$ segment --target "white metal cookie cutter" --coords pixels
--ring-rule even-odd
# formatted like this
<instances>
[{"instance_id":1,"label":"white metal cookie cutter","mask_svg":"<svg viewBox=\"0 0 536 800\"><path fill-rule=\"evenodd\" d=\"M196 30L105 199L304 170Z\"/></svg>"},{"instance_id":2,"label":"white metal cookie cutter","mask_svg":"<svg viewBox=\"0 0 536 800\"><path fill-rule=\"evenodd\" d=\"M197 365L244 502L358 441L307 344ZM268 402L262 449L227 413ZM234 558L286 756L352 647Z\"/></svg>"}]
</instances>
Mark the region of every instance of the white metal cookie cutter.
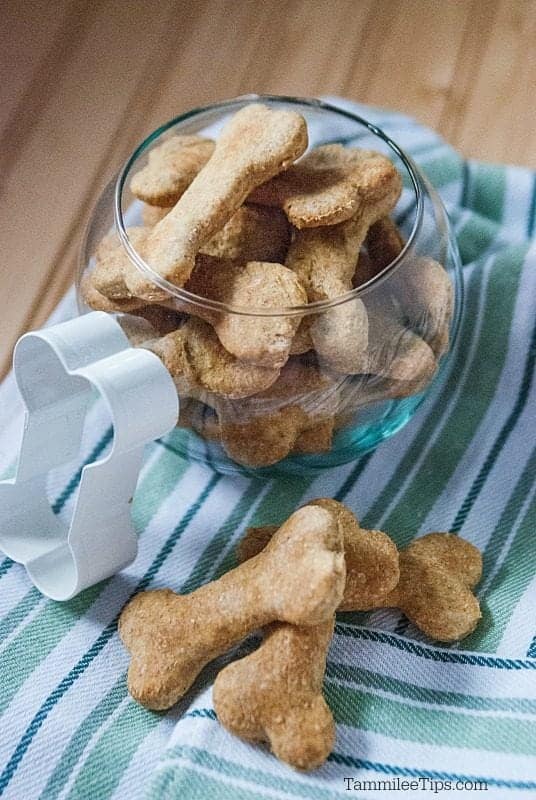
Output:
<instances>
[{"instance_id":1,"label":"white metal cookie cutter","mask_svg":"<svg viewBox=\"0 0 536 800\"><path fill-rule=\"evenodd\" d=\"M31 580L44 595L56 600L67 600L86 588L118 572L133 560L137 551L137 541L130 515L130 504L141 465L144 445L172 429L178 419L179 401L172 378L158 357L147 350L131 347L119 324L104 312L93 312L70 321L25 335L16 344L13 363L16 380L27 410L15 479L0 482L0 548L7 556L24 565ZM77 499L70 523L66 525L52 510L46 491L47 475L51 470L67 463L78 455L86 413L95 388L106 403L113 427L113 442L109 454L83 467Z\"/></svg>"}]
</instances>

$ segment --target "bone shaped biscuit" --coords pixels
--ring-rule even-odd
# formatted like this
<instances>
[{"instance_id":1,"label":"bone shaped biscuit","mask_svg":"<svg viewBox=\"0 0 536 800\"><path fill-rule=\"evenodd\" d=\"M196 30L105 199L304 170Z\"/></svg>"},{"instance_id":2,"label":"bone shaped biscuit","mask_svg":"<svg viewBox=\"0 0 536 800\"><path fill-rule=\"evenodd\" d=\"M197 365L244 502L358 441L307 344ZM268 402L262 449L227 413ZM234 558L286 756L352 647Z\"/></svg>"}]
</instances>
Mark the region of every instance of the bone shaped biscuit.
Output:
<instances>
[{"instance_id":1,"label":"bone shaped biscuit","mask_svg":"<svg viewBox=\"0 0 536 800\"><path fill-rule=\"evenodd\" d=\"M286 265L295 272L300 282L305 288L309 302L332 299L345 294L351 289L351 279L357 263L360 243L358 239L366 233L366 227L362 230L353 220L330 228L322 227L297 231L288 252ZM361 372L361 358L367 346L368 328L366 309L361 299L354 299L305 318L302 322L302 336L307 336L318 353L326 363L342 372Z\"/></svg>"},{"instance_id":2,"label":"bone shaped biscuit","mask_svg":"<svg viewBox=\"0 0 536 800\"><path fill-rule=\"evenodd\" d=\"M289 359L278 379L266 390L243 400L234 401L218 398L208 402L216 408L220 422L221 442L226 451L236 462L251 466L265 466L278 462L293 450L303 433L320 426L324 429L324 435L330 444L333 425L333 407L336 387L328 376L322 373L316 366L305 364L298 360Z\"/></svg>"},{"instance_id":3,"label":"bone shaped biscuit","mask_svg":"<svg viewBox=\"0 0 536 800\"><path fill-rule=\"evenodd\" d=\"M339 611L362 611L380 608L398 608L430 638L445 642L459 640L473 631L481 617L478 600L471 591L480 580L482 571L482 555L475 546L455 534L447 533L430 533L411 542L399 555L399 578L398 582L398 563L394 556L397 547L383 532L361 530L355 519L352 527L351 513L343 506L337 513L344 515L342 524L347 573L346 585ZM249 529L239 548L239 559L244 560L261 551L276 530L275 525ZM321 500L315 502L332 511L335 501Z\"/></svg>"},{"instance_id":4,"label":"bone shaped biscuit","mask_svg":"<svg viewBox=\"0 0 536 800\"><path fill-rule=\"evenodd\" d=\"M169 208L173 207L212 155L215 145L213 141L196 135L175 135L150 150L147 165L133 176L130 186L132 193L140 199L152 206Z\"/></svg>"},{"instance_id":5,"label":"bone shaped biscuit","mask_svg":"<svg viewBox=\"0 0 536 800\"><path fill-rule=\"evenodd\" d=\"M316 421L313 426L302 431L297 437L291 450L291 454L309 454L329 452L332 447L332 443L334 428L334 416L329 417Z\"/></svg>"},{"instance_id":6,"label":"bone shaped biscuit","mask_svg":"<svg viewBox=\"0 0 536 800\"><path fill-rule=\"evenodd\" d=\"M404 246L405 242L397 226L389 216L385 216L372 224L367 233L365 241L365 249L361 250L358 266L352 281L354 288L361 286L376 277L393 261L397 258Z\"/></svg>"},{"instance_id":7,"label":"bone shaped biscuit","mask_svg":"<svg viewBox=\"0 0 536 800\"><path fill-rule=\"evenodd\" d=\"M312 321L312 317L309 315L302 317L295 335L293 339L290 351L290 355L301 355L306 353L313 349L313 343L311 338L310 329Z\"/></svg>"},{"instance_id":8,"label":"bone shaped biscuit","mask_svg":"<svg viewBox=\"0 0 536 800\"><path fill-rule=\"evenodd\" d=\"M463 638L474 630L481 616L479 603L472 590L480 580L482 571L482 558L478 548L453 533L430 533L414 541L400 553L400 582L376 607L398 608L421 630L432 639L445 642L455 641Z\"/></svg>"},{"instance_id":9,"label":"bone shaped biscuit","mask_svg":"<svg viewBox=\"0 0 536 800\"><path fill-rule=\"evenodd\" d=\"M214 706L219 720L230 732L245 739L256 741L268 741L275 755L295 768L307 770L321 766L333 748L335 728L332 715L322 695L322 685L327 653L333 630L333 620L310 628L279 623L269 628L259 648L252 654L227 666L217 677L213 691ZM362 531L353 514L341 504L328 498L310 502L330 512L336 519L343 538L347 575L344 597L339 608L344 608L347 603L364 602L380 599L396 585L399 577L397 549L393 542L384 533ZM243 562L261 552L276 531L277 526L249 529L238 550L239 560Z\"/></svg>"},{"instance_id":10,"label":"bone shaped biscuit","mask_svg":"<svg viewBox=\"0 0 536 800\"><path fill-rule=\"evenodd\" d=\"M147 230L144 239L139 242L137 249L142 258L161 276L179 286L183 286L194 268L195 256L217 231L221 230L254 188L287 167L304 152L307 145L307 130L305 120L300 115L290 111L271 110L261 104L253 104L243 108L232 117L223 129L210 159L168 214L152 228ZM152 297L155 287L141 272L128 275L127 284L132 294L139 297Z\"/></svg>"},{"instance_id":11,"label":"bone shaped biscuit","mask_svg":"<svg viewBox=\"0 0 536 800\"><path fill-rule=\"evenodd\" d=\"M392 399L400 399L422 392L433 378L437 370L437 361L430 346L414 332L399 321L394 315L399 313L393 308L381 303L376 303L366 298L367 302L369 325L369 344L363 367L363 374L347 377L339 383L335 427L339 428L354 423L354 415L363 407L372 403Z\"/></svg>"},{"instance_id":12,"label":"bone shaped biscuit","mask_svg":"<svg viewBox=\"0 0 536 800\"><path fill-rule=\"evenodd\" d=\"M410 253L403 263L399 264L386 281L384 290L393 294L408 320L409 326L428 343L438 358L449 348L449 328L452 317L454 300L453 285L447 272L438 262L431 258L418 257ZM367 275L364 270L358 269L359 277L361 283L381 271L399 255L405 243L395 223L388 217L384 217L372 226L368 232L366 241L369 257L370 271Z\"/></svg>"},{"instance_id":13,"label":"bone shaped biscuit","mask_svg":"<svg viewBox=\"0 0 536 800\"><path fill-rule=\"evenodd\" d=\"M315 628L306 628L283 624L272 625L260 646L253 654L231 664L218 675L213 690L214 705L219 721L231 732L245 739L269 742L275 755L298 769L312 769L322 764L332 750L334 727L330 711L322 697L322 680L332 628L327 622ZM430 534L414 542L400 554L399 569L395 544L384 533L362 531L348 509L332 500L312 501L338 515L343 532L347 573L346 589L339 609L358 610L396 606L401 608L416 625L433 638L451 642L473 631L480 616L478 602L470 590L480 580L482 563L479 551L469 543L451 534ZM242 562L260 552L277 530L277 526L249 529L239 548L239 558Z\"/></svg>"},{"instance_id":14,"label":"bone shaped biscuit","mask_svg":"<svg viewBox=\"0 0 536 800\"><path fill-rule=\"evenodd\" d=\"M437 361L431 348L423 339L396 319L393 310L371 299L367 301L369 328L369 345L365 365L362 371L376 377L376 381L384 387L386 397L401 398L422 391L435 375L437 368ZM375 381L370 381L371 389Z\"/></svg>"},{"instance_id":15,"label":"bone shaped biscuit","mask_svg":"<svg viewBox=\"0 0 536 800\"><path fill-rule=\"evenodd\" d=\"M396 546L387 534L380 531L362 529L354 514L340 502L326 498L309 501L307 505L318 505L333 514L341 530L346 560L346 582L343 596L338 611L360 610L374 607L386 597L397 585L400 577L398 552ZM237 554L240 562L245 561L262 551L277 530L277 526L269 525L249 529L239 544Z\"/></svg>"},{"instance_id":16,"label":"bone shaped biscuit","mask_svg":"<svg viewBox=\"0 0 536 800\"><path fill-rule=\"evenodd\" d=\"M255 310L283 309L306 304L307 296L297 277L292 271L280 264L269 262L250 262L246 264L228 261L219 261L207 256L198 256L196 267L186 287L194 294L247 310L252 313L228 313L193 307L187 309L201 315L212 324L221 342L228 352L240 359L261 366L281 368L288 359L294 336L301 318L282 313L271 316L254 315Z\"/></svg>"},{"instance_id":17,"label":"bone shaped biscuit","mask_svg":"<svg viewBox=\"0 0 536 800\"><path fill-rule=\"evenodd\" d=\"M283 407L269 414L261 416L253 415L241 422L227 421L225 415L218 405L222 445L229 456L235 461L245 466L256 467L268 466L277 463L291 453L302 434L314 424L303 410L296 406Z\"/></svg>"},{"instance_id":18,"label":"bone shaped biscuit","mask_svg":"<svg viewBox=\"0 0 536 800\"><path fill-rule=\"evenodd\" d=\"M122 243L115 237L106 236L99 245L95 254L96 264L92 274L92 285L98 292L111 300L136 300L141 306L151 302L161 302L166 300L169 296L166 291L153 284L151 289L147 288L141 296L130 288L137 283L138 270L129 257ZM148 235L147 229L142 227L133 227L128 229L129 240L136 251L140 251Z\"/></svg>"},{"instance_id":19,"label":"bone shaped biscuit","mask_svg":"<svg viewBox=\"0 0 536 800\"><path fill-rule=\"evenodd\" d=\"M449 348L449 328L453 313L454 297L453 285L447 272L438 262L430 258L419 258L397 270L394 276L393 290L397 295L407 317L409 325L427 342L438 359Z\"/></svg>"},{"instance_id":20,"label":"bone shaped biscuit","mask_svg":"<svg viewBox=\"0 0 536 800\"><path fill-rule=\"evenodd\" d=\"M275 382L280 372L278 368L263 367L240 361L225 350L210 326L199 319L192 317L179 329L157 340L147 342L143 345L159 356L174 379L186 382L186 390L188 394L195 389L216 394L224 398L239 399L264 391Z\"/></svg>"},{"instance_id":21,"label":"bone shaped biscuit","mask_svg":"<svg viewBox=\"0 0 536 800\"><path fill-rule=\"evenodd\" d=\"M297 769L308 771L322 765L333 748L335 736L335 722L322 693L322 687L328 649L335 623L333 617L330 621L311 627L275 623L267 629L260 647L250 655L229 665L220 672L213 686L213 702L219 722L232 734L248 741L267 741L277 758Z\"/></svg>"},{"instance_id":22,"label":"bone shaped biscuit","mask_svg":"<svg viewBox=\"0 0 536 800\"><path fill-rule=\"evenodd\" d=\"M296 164L257 189L249 198L255 202L283 208L290 222L299 229L340 223L351 218L363 205L374 201L378 186L396 184L400 194L401 180L395 167L386 157L376 152L354 148L346 148L338 144L316 147Z\"/></svg>"},{"instance_id":23,"label":"bone shaped biscuit","mask_svg":"<svg viewBox=\"0 0 536 800\"><path fill-rule=\"evenodd\" d=\"M80 294L86 305L95 310L124 315L119 320L133 346L140 346L144 341L165 335L179 328L183 324L183 319L179 311L172 305L147 304L136 298L121 300L112 300L103 295L95 288L92 273L86 272L82 277L80 284ZM149 324L149 328L140 325L136 326L137 320L146 320Z\"/></svg>"},{"instance_id":24,"label":"bone shaped biscuit","mask_svg":"<svg viewBox=\"0 0 536 800\"><path fill-rule=\"evenodd\" d=\"M134 597L122 611L118 632L132 656L128 674L128 685L131 695L142 704L153 709L167 709L181 698L207 663L228 650L255 629L278 620L300 625L315 625L330 620L343 592L345 576L344 556L340 531L331 514L321 508L305 507L292 514L262 553L211 583L205 585L188 595L180 596L169 590L143 592Z\"/></svg>"},{"instance_id":25,"label":"bone shaped biscuit","mask_svg":"<svg viewBox=\"0 0 536 800\"><path fill-rule=\"evenodd\" d=\"M368 200L360 205L352 218L335 226L314 228L296 231L286 259L286 265L295 271L300 281L307 291L309 302L334 299L352 290L352 281L358 262L360 250L371 224L383 216L395 205L400 193L400 177L395 169L390 178L369 187ZM309 325L309 332L315 349L325 362L338 372L352 374L363 372L365 351L367 347L368 329L366 309L361 298L352 298L312 316Z\"/></svg>"},{"instance_id":26,"label":"bone shaped biscuit","mask_svg":"<svg viewBox=\"0 0 536 800\"><path fill-rule=\"evenodd\" d=\"M123 299L111 299L100 293L95 286L94 273L86 271L83 275L80 284L81 297L90 308L107 312L128 315L129 321L123 326L133 346L140 346L143 341L168 334L181 326L183 320L180 313L171 300L170 305L148 304L144 301L137 298ZM136 327L137 318L146 319L150 326L149 331L141 326ZM128 335L130 329L133 336Z\"/></svg>"}]
</instances>

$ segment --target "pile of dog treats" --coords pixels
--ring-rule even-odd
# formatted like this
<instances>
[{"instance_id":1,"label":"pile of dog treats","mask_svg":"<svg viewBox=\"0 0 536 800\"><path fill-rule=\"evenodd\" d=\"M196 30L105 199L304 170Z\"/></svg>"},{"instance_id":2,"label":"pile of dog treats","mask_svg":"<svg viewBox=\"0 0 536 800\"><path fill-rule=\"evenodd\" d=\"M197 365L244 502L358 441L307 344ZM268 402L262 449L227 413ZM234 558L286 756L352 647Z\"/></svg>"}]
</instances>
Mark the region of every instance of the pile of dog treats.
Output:
<instances>
[{"instance_id":1,"label":"pile of dog treats","mask_svg":"<svg viewBox=\"0 0 536 800\"><path fill-rule=\"evenodd\" d=\"M214 708L221 725L244 740L268 742L276 757L298 769L306 770L321 766L334 747L335 723L322 691L327 652L333 632L335 611L398 608L427 635L438 641L455 641L471 633L481 616L478 601L471 591L481 578L482 558L476 547L452 533L431 533L415 540L401 552L385 532L363 530L352 513L343 505L331 499L319 499L301 507L283 525L249 529L238 550L239 566L188 595L179 595L168 589L142 592L134 597L122 611L119 627L121 637L132 656L128 674L128 689L135 700L152 709L165 710L181 699L206 664L225 653L259 627L265 629L261 644L254 652L225 666L218 674L213 689Z\"/></svg>"},{"instance_id":2,"label":"pile of dog treats","mask_svg":"<svg viewBox=\"0 0 536 800\"><path fill-rule=\"evenodd\" d=\"M95 309L129 314L125 328L133 343L154 350L172 374L182 397L180 424L194 429L203 437L219 441L234 460L253 467L273 464L290 454L330 451L334 430L350 424L361 406L380 399L404 397L421 391L435 374L439 357L447 350L454 292L447 273L437 261L415 255L364 296L335 301L372 278L399 255L405 243L390 216L403 187L400 174L388 158L374 151L329 144L308 150L307 124L299 113L252 104L240 109L225 125L217 141L191 135L174 135L150 151L147 165L132 177L131 190L144 204L144 226L128 229L129 240L139 255L161 277L200 299L175 298L133 265L119 239L109 234L97 247L94 266L83 276L82 291L86 304ZM335 303L315 312L318 301ZM233 314L229 307L248 312Z\"/></svg>"}]
</instances>

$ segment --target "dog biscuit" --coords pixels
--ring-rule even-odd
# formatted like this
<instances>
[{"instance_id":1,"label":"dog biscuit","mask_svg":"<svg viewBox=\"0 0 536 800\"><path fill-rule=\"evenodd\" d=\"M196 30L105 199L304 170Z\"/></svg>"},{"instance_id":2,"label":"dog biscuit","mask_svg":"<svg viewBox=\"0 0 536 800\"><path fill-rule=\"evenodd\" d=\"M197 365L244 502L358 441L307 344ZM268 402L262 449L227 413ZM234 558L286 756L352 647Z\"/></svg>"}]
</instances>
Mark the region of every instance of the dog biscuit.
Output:
<instances>
[{"instance_id":1,"label":"dog biscuit","mask_svg":"<svg viewBox=\"0 0 536 800\"><path fill-rule=\"evenodd\" d=\"M309 454L329 452L332 448L332 444L334 428L334 416L318 420L313 426L302 431L297 437L291 450L291 454Z\"/></svg>"},{"instance_id":2,"label":"dog biscuit","mask_svg":"<svg viewBox=\"0 0 536 800\"><path fill-rule=\"evenodd\" d=\"M310 770L323 764L333 747L335 730L333 716L322 695L322 686L327 653L333 630L333 620L308 628L278 622L268 629L259 648L252 654L223 668L215 681L213 693L214 706L220 723L233 734L247 740L268 741L276 757L297 769ZM349 602L368 602L380 599L397 585L399 576L397 548L389 538L380 532L363 532L353 514L339 502L328 499L320 499L309 503L327 510L336 521L343 539L347 572L345 592L339 609ZM239 547L238 555L241 563L258 556L277 532L276 525L249 530Z\"/></svg>"},{"instance_id":3,"label":"dog biscuit","mask_svg":"<svg viewBox=\"0 0 536 800\"><path fill-rule=\"evenodd\" d=\"M133 176L130 185L132 193L141 200L154 207L167 208L174 206L212 155L215 145L213 141L196 135L173 135L149 152L147 165Z\"/></svg>"},{"instance_id":4,"label":"dog biscuit","mask_svg":"<svg viewBox=\"0 0 536 800\"><path fill-rule=\"evenodd\" d=\"M307 131L305 120L298 114L289 111L271 110L261 104L253 104L243 108L232 117L222 131L211 157L169 213L154 227L146 230L145 239L140 244L139 254L159 275L181 287L186 283L194 267L196 255L217 231L221 230L255 187L287 167L302 154L307 145ZM138 271L128 282L130 291L136 296L145 297L153 292L154 286Z\"/></svg>"},{"instance_id":5,"label":"dog biscuit","mask_svg":"<svg viewBox=\"0 0 536 800\"><path fill-rule=\"evenodd\" d=\"M249 204L241 206L228 221L201 249L201 253L223 259L237 260L243 262L258 261L284 263L290 242L290 227L284 214L278 209Z\"/></svg>"},{"instance_id":6,"label":"dog biscuit","mask_svg":"<svg viewBox=\"0 0 536 800\"><path fill-rule=\"evenodd\" d=\"M244 398L263 391L276 381L281 370L274 368L262 367L241 361L226 351L210 326L201 320L191 317L181 328L144 345L159 356L174 379L178 379L186 382L188 395L194 390L214 393L222 399L227 398L233 399Z\"/></svg>"},{"instance_id":7,"label":"dog biscuit","mask_svg":"<svg viewBox=\"0 0 536 800\"><path fill-rule=\"evenodd\" d=\"M396 319L393 312L382 306L368 303L369 339L366 366L362 371L376 377L370 383L372 389L377 381L386 390L386 397L401 398L422 391L431 380L437 369L437 361L431 348L423 339Z\"/></svg>"},{"instance_id":8,"label":"dog biscuit","mask_svg":"<svg viewBox=\"0 0 536 800\"><path fill-rule=\"evenodd\" d=\"M331 514L323 509L310 506L296 511L280 529L262 553L212 582L187 595L179 595L168 589L142 592L134 597L123 610L119 622L119 633L131 656L128 678L129 691L136 700L149 709L166 709L175 704L185 693L206 664L225 652L255 629L276 621L282 621L297 625L316 625L330 620L344 590L345 565L340 531Z\"/></svg>"},{"instance_id":9,"label":"dog biscuit","mask_svg":"<svg viewBox=\"0 0 536 800\"><path fill-rule=\"evenodd\" d=\"M83 275L80 282L80 294L87 306L94 310L104 311L110 313L127 313L146 306L146 302L133 297L128 298L112 299L101 293L95 286L95 280L94 271L86 271Z\"/></svg>"},{"instance_id":10,"label":"dog biscuit","mask_svg":"<svg viewBox=\"0 0 536 800\"><path fill-rule=\"evenodd\" d=\"M222 261L206 256L198 256L196 266L186 288L194 294L253 312L257 309L264 311L271 309L277 310L306 304L307 296L294 272L281 264L270 262L250 262L244 265L238 262ZM281 314L270 316L215 311L192 306L192 312L201 315L211 323L225 349L237 358L257 365L280 369L288 359L294 336L300 321L300 317Z\"/></svg>"},{"instance_id":11,"label":"dog biscuit","mask_svg":"<svg viewBox=\"0 0 536 800\"><path fill-rule=\"evenodd\" d=\"M93 283L98 292L112 300L128 300L137 299L141 305L154 302L164 302L169 296L166 290L160 288L142 275L130 259L122 243L116 238L111 239L105 237L96 252L96 264L93 274ZM141 253L149 231L142 227L132 227L127 230L130 242L137 252ZM147 281L147 286L142 293L136 292L139 280Z\"/></svg>"},{"instance_id":12,"label":"dog biscuit","mask_svg":"<svg viewBox=\"0 0 536 800\"><path fill-rule=\"evenodd\" d=\"M352 290L352 281L358 262L360 250L371 224L390 210L397 201L400 191L399 176L395 169L392 179L380 181L375 185L370 177L367 202L358 207L351 219L337 225L298 230L288 252L286 265L293 269L307 292L309 302L336 299ZM309 329L312 342L322 361L338 372L352 374L363 372L368 338L368 325L366 309L361 299L353 298L341 302L329 309L312 317Z\"/></svg>"},{"instance_id":13,"label":"dog biscuit","mask_svg":"<svg viewBox=\"0 0 536 800\"><path fill-rule=\"evenodd\" d=\"M414 541L400 553L400 582L380 603L381 607L398 608L421 630L432 639L444 642L456 641L470 634L475 628L481 616L479 603L472 590L480 580L482 571L482 555L475 546L454 534L446 533L430 533Z\"/></svg>"},{"instance_id":14,"label":"dog biscuit","mask_svg":"<svg viewBox=\"0 0 536 800\"><path fill-rule=\"evenodd\" d=\"M397 586L400 576L398 551L395 544L388 535L380 531L362 529L354 514L343 504L329 498L322 498L310 501L307 505L318 505L334 515L342 534L346 563L346 582L343 596L338 611L367 610L385 599ZM247 560L263 550L277 530L277 526L269 525L249 529L239 544L237 554L240 562Z\"/></svg>"},{"instance_id":15,"label":"dog biscuit","mask_svg":"<svg viewBox=\"0 0 536 800\"><path fill-rule=\"evenodd\" d=\"M243 400L234 401L218 398L208 402L215 405L220 422L221 439L224 449L234 460L247 466L267 466L279 461L291 452L302 434L320 426L332 431L333 423L333 408L336 397L336 385L315 366L305 364L290 358L276 381L266 390Z\"/></svg>"},{"instance_id":16,"label":"dog biscuit","mask_svg":"<svg viewBox=\"0 0 536 800\"><path fill-rule=\"evenodd\" d=\"M334 747L335 723L331 712L322 694L322 687L328 649L335 623L333 619L312 627L276 623L267 628L261 646L250 655L229 665L219 673L213 688L213 701L219 722L232 734L249 741L267 741L277 758L297 769L310 770L322 765Z\"/></svg>"},{"instance_id":17,"label":"dog biscuit","mask_svg":"<svg viewBox=\"0 0 536 800\"><path fill-rule=\"evenodd\" d=\"M255 202L283 208L290 222L298 229L336 224L349 219L361 208L374 200L378 186L389 185L396 187L394 205L401 190L401 178L393 164L384 156L376 152L354 148L346 148L338 144L320 146L312 150L296 164L258 188L249 198Z\"/></svg>"},{"instance_id":18,"label":"dog biscuit","mask_svg":"<svg viewBox=\"0 0 536 800\"><path fill-rule=\"evenodd\" d=\"M290 350L290 355L302 355L313 349L313 344L310 332L310 326L312 322L312 318L310 315L302 317L299 325L292 342Z\"/></svg>"},{"instance_id":19,"label":"dog biscuit","mask_svg":"<svg viewBox=\"0 0 536 800\"><path fill-rule=\"evenodd\" d=\"M362 530L351 512L341 504L326 499L310 502L320 504L334 513L338 513L343 534L347 573L345 590L338 611L365 611L380 608L399 608L421 630L431 638L440 641L454 641L462 638L473 631L481 616L478 601L471 591L480 580L482 571L482 555L476 547L455 534L445 533L430 533L415 540L397 556L396 545L384 532ZM277 526L249 528L238 549L239 560L244 561L262 551L275 532Z\"/></svg>"},{"instance_id":20,"label":"dog biscuit","mask_svg":"<svg viewBox=\"0 0 536 800\"><path fill-rule=\"evenodd\" d=\"M434 259L408 255L408 261L397 266L396 271L390 276L388 286L390 292L396 297L408 320L409 326L428 343L438 359L449 347L449 329L453 312L454 296L452 283L446 270ZM381 271L399 255L405 243L395 223L388 217L384 217L370 228L366 241L372 274L368 277L358 269L361 283Z\"/></svg>"},{"instance_id":21,"label":"dog biscuit","mask_svg":"<svg viewBox=\"0 0 536 800\"><path fill-rule=\"evenodd\" d=\"M454 297L453 285L447 272L438 262L430 258L419 258L394 274L393 290L397 295L401 306L404 310L411 328L425 340L438 358L449 348L449 328L453 313Z\"/></svg>"}]
</instances>

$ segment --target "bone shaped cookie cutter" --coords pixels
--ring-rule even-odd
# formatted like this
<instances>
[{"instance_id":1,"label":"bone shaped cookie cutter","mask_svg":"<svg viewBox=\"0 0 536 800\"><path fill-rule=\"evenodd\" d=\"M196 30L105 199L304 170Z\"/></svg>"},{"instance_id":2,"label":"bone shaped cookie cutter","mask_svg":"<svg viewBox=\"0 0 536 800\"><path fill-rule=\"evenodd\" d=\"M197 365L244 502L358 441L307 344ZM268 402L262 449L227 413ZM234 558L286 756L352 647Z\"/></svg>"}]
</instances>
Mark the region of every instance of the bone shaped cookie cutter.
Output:
<instances>
[{"instance_id":1,"label":"bone shaped cookie cutter","mask_svg":"<svg viewBox=\"0 0 536 800\"><path fill-rule=\"evenodd\" d=\"M56 600L67 600L86 588L118 572L133 560L137 551L137 541L130 514L130 506L142 461L144 445L167 432L175 425L178 417L179 401L172 378L158 357L147 350L132 348L118 323L104 312L92 312L76 319L23 335L16 345L13 362L16 381L26 407L24 428L15 478L0 482L0 548L7 556L24 565L31 580L44 595ZM84 466L70 524L64 523L52 510L46 491L48 472L66 464L78 455L86 414L96 389L107 406L113 428L113 441L109 454Z\"/></svg>"}]
</instances>

